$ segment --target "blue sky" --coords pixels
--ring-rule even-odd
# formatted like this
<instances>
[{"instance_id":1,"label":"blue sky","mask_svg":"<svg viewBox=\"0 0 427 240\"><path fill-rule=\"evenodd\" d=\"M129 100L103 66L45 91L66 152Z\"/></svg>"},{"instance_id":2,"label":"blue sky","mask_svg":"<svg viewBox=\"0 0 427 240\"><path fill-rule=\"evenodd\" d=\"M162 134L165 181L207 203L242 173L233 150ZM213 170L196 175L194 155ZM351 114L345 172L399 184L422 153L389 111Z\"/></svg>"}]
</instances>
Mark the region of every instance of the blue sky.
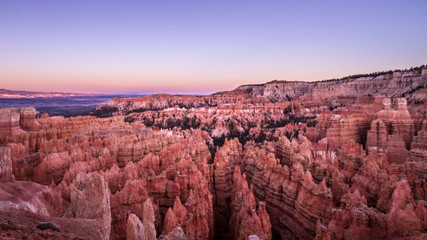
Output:
<instances>
[{"instance_id":1,"label":"blue sky","mask_svg":"<svg viewBox=\"0 0 427 240\"><path fill-rule=\"evenodd\" d=\"M14 1L2 0L0 4L0 88L47 91L97 92L120 93L132 92L145 93L163 92L172 93L200 94L232 89L242 84L267 82L274 79L311 81L342 77L347 75L418 66L427 63L427 1L222 1L37 1Z\"/></svg>"}]
</instances>

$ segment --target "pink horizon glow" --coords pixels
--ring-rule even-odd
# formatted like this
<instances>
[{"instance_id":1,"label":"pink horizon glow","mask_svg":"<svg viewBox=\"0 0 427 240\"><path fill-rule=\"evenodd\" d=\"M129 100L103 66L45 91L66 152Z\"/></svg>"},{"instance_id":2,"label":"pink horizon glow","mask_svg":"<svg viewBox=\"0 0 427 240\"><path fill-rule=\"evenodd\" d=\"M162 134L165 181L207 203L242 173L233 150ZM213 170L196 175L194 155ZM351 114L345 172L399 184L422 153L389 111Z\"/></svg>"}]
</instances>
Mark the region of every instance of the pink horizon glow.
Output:
<instances>
[{"instance_id":1,"label":"pink horizon glow","mask_svg":"<svg viewBox=\"0 0 427 240\"><path fill-rule=\"evenodd\" d=\"M414 67L427 64L427 29L424 25L427 20L427 1L417 1L409 4L404 1L358 1L352 2L335 0L325 1L275 1L267 3L256 1L139 1L132 2L62 1L25 1L1 1L0 6L0 88L15 90L99 93L151 93L206 94L233 89L243 84L258 84L273 80L312 81L344 77L349 75Z\"/></svg>"}]
</instances>

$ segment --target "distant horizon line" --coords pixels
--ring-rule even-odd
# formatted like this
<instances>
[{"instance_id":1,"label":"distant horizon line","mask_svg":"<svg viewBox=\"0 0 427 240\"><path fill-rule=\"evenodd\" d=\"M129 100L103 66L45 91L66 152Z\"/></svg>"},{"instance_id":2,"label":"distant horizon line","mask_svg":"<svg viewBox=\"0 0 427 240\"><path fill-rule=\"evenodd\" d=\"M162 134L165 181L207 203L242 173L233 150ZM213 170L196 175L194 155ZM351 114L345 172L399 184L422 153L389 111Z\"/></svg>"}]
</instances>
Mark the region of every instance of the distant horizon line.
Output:
<instances>
[{"instance_id":1,"label":"distant horizon line","mask_svg":"<svg viewBox=\"0 0 427 240\"><path fill-rule=\"evenodd\" d=\"M322 82L327 81L340 80L350 78L356 78L383 75L396 72L409 71L419 71L427 68L427 63L419 66L409 68L401 69L397 69L385 71L379 71L370 73L360 74L354 74L339 78L335 78L319 80L307 81L309 80L282 80L276 79L265 82L260 83L248 84L242 84L237 86L232 89L224 90L213 90L209 93L174 93L160 92L162 91L154 92L153 90L149 90L146 92L120 92L116 93L112 92L85 92L73 91L51 90L53 91L45 90L32 90L12 89L0 88L0 91L24 92L28 93L59 94L81 94L82 96L86 95L109 96L125 95L134 96L139 96L161 94L177 95L200 96L205 96L221 92L227 91L231 91L241 86L254 85L261 85L270 83L275 82L309 82L307 83L316 82Z\"/></svg>"},{"instance_id":2,"label":"distant horizon line","mask_svg":"<svg viewBox=\"0 0 427 240\"><path fill-rule=\"evenodd\" d=\"M152 92L148 92L144 93L140 92L120 92L116 93L112 92L79 92L55 90L51 91L47 90L39 90L41 91L34 90L12 89L10 89L0 88L0 95L2 94L1 91L5 91L16 92L17 95L20 91L24 94L34 93L35 94L71 94L82 95L80 96L67 96L70 97L95 96L117 96L121 95L134 96L157 95L163 94L172 95L178 95L199 96L204 96L224 91L225 90L215 91L209 94L191 93L180 93ZM33 97L36 98L38 97Z\"/></svg>"}]
</instances>

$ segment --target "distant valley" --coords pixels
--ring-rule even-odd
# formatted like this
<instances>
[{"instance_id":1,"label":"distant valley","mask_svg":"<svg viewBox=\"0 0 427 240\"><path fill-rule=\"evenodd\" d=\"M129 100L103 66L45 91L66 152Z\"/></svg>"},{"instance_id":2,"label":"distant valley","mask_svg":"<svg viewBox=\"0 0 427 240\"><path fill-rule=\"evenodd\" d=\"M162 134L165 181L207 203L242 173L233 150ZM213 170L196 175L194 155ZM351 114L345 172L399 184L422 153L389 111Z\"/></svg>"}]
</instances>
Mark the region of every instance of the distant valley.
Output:
<instances>
[{"instance_id":1,"label":"distant valley","mask_svg":"<svg viewBox=\"0 0 427 240\"><path fill-rule=\"evenodd\" d=\"M67 117L87 115L97 107L97 106L108 103L113 98L135 97L135 95L104 95L98 94L76 93L43 92L17 91L12 90L0 89L0 108L7 108L11 107L15 108L32 107L36 108L39 112L39 114L47 113L51 116L62 116Z\"/></svg>"},{"instance_id":2,"label":"distant valley","mask_svg":"<svg viewBox=\"0 0 427 240\"><path fill-rule=\"evenodd\" d=\"M38 92L30 91L14 90L0 89L0 98L41 98L62 97L66 97L87 96L101 96L101 94L75 93L54 92Z\"/></svg>"}]
</instances>

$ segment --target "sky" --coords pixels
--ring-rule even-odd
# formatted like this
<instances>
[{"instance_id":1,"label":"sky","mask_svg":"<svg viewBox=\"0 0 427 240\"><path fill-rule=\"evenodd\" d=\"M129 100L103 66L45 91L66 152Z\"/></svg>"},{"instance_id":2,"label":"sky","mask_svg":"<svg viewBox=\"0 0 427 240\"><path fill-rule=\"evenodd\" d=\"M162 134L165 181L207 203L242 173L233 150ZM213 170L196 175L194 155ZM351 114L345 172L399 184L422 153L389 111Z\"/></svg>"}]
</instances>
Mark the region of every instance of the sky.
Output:
<instances>
[{"instance_id":1,"label":"sky","mask_svg":"<svg viewBox=\"0 0 427 240\"><path fill-rule=\"evenodd\" d=\"M427 64L427 1L423 0L368 0L349 1L337 0L285 0L279 1L229 0L225 1L201 0L163 0L141 1L132 0L102 1L51 0L29 1L1 0L0 5L0 88L19 90L107 93L154 93L207 94L224 90L230 90L242 84L262 83L273 80L298 80L311 81L338 78L354 74L408 68Z\"/></svg>"}]
</instances>

